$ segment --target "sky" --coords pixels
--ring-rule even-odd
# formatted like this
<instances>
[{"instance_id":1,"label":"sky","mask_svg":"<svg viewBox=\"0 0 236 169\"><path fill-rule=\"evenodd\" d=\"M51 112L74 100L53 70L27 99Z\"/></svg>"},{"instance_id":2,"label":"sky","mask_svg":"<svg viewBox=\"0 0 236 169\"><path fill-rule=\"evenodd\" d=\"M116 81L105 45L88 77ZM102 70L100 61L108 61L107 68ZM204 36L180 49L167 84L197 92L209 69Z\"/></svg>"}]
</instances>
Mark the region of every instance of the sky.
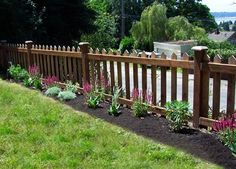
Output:
<instances>
[{"instance_id":1,"label":"sky","mask_svg":"<svg viewBox=\"0 0 236 169\"><path fill-rule=\"evenodd\" d=\"M211 12L236 12L236 4L234 6L233 3L234 2L236 3L236 0L202 0L202 3L208 6L209 7Z\"/></svg>"}]
</instances>

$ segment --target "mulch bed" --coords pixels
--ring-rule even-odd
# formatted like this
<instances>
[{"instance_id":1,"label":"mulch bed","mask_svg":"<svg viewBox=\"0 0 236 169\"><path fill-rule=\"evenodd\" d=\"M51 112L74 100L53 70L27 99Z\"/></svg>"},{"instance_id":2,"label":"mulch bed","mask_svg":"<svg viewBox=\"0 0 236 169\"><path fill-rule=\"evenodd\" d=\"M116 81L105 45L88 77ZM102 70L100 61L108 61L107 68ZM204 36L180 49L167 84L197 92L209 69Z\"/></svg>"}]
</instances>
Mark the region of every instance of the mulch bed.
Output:
<instances>
[{"instance_id":1,"label":"mulch bed","mask_svg":"<svg viewBox=\"0 0 236 169\"><path fill-rule=\"evenodd\" d=\"M236 168L236 157L233 156L230 150L226 147L212 134L198 130L190 129L186 129L179 133L175 133L170 131L168 121L163 117L156 116L152 115L148 116L143 119L138 118L134 117L130 109L126 108L121 108L122 115L116 117L109 115L107 112L110 103L102 103L100 108L96 109L92 109L88 108L85 102L84 96L80 95L75 99L65 103L77 110L85 112L92 116L102 119L108 122L124 128L143 136L159 142L182 150L193 155L202 159L216 164L221 166L225 168L231 169Z\"/></svg>"}]
</instances>

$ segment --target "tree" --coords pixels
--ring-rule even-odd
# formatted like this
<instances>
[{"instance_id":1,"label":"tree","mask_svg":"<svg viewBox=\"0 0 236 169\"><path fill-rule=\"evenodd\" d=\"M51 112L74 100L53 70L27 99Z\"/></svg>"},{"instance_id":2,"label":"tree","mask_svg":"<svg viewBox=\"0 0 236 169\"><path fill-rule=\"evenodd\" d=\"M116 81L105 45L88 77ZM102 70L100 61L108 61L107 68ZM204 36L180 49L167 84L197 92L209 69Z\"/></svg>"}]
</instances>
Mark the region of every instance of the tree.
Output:
<instances>
[{"instance_id":1,"label":"tree","mask_svg":"<svg viewBox=\"0 0 236 169\"><path fill-rule=\"evenodd\" d=\"M153 42L155 41L159 41L159 42L168 40L172 41L173 40L179 40L198 39L206 37L205 30L202 28L192 25L185 17L181 16L174 17L167 19L166 12L166 7L162 5L155 3L153 5L145 9L142 14L141 17L140 21L136 22L133 26L131 30L133 37L135 41L135 47L142 49L148 50L152 50L153 48Z\"/></svg>"},{"instance_id":2,"label":"tree","mask_svg":"<svg viewBox=\"0 0 236 169\"><path fill-rule=\"evenodd\" d=\"M167 9L165 6L155 3L153 5L146 8L142 13L140 21L136 22L133 26L131 30L133 38L135 39L135 47L149 49L150 51L153 47L153 41L163 41L167 40L166 34L165 31L167 20L167 18L166 13Z\"/></svg>"},{"instance_id":3,"label":"tree","mask_svg":"<svg viewBox=\"0 0 236 169\"><path fill-rule=\"evenodd\" d=\"M85 0L49 0L51 1L45 0L33 0L37 3L38 11L45 9L43 16L43 23L42 28L44 31L37 36L36 40L42 43L51 44L61 44L70 45L73 40L79 40L82 34L83 33L87 33L95 31L96 29L93 24L96 15L95 11L89 8L85 4Z\"/></svg>"},{"instance_id":4,"label":"tree","mask_svg":"<svg viewBox=\"0 0 236 169\"><path fill-rule=\"evenodd\" d=\"M5 1L0 1L0 24L1 22L0 31L0 37L1 39L5 39L11 42L22 42L28 39L32 39L33 33L37 27L38 20L39 20L38 16L36 12L35 4L30 0L3 0Z\"/></svg>"},{"instance_id":5,"label":"tree","mask_svg":"<svg viewBox=\"0 0 236 169\"><path fill-rule=\"evenodd\" d=\"M166 32L169 39L170 40L182 40L197 39L205 37L205 30L199 27L193 26L187 19L187 18L180 16L176 16L178 17L169 18L166 28Z\"/></svg>"},{"instance_id":6,"label":"tree","mask_svg":"<svg viewBox=\"0 0 236 169\"><path fill-rule=\"evenodd\" d=\"M108 13L103 13L99 15L94 23L97 28L97 31L91 34L83 34L81 38L82 41L86 41L89 42L91 47L96 48L100 48L100 49L104 48L108 49L109 48L113 48L117 47L117 41L115 37L115 36L117 32L116 22L115 18Z\"/></svg>"}]
</instances>

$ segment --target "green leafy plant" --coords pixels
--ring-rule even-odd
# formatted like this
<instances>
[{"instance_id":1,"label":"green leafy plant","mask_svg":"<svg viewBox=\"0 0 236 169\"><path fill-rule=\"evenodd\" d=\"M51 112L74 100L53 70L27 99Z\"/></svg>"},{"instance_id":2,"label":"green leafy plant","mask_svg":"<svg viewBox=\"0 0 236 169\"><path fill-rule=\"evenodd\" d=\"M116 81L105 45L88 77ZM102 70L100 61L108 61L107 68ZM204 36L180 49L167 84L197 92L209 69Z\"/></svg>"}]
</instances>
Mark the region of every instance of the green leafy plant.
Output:
<instances>
[{"instance_id":1,"label":"green leafy plant","mask_svg":"<svg viewBox=\"0 0 236 169\"><path fill-rule=\"evenodd\" d=\"M71 81L67 81L66 86L66 90L68 91L72 91L70 92L76 93L77 89L77 85L76 84L74 85Z\"/></svg>"},{"instance_id":2,"label":"green leafy plant","mask_svg":"<svg viewBox=\"0 0 236 169\"><path fill-rule=\"evenodd\" d=\"M181 101L174 101L172 102L167 102L165 106L166 108L166 117L170 122L170 126L173 131L177 131L177 132L182 129L184 125L186 125L188 119L191 115L190 111L189 110L189 103Z\"/></svg>"},{"instance_id":3,"label":"green leafy plant","mask_svg":"<svg viewBox=\"0 0 236 169\"><path fill-rule=\"evenodd\" d=\"M118 105L118 100L120 96L121 92L121 88L115 87L114 88L114 93L112 97L112 103L109 108L108 111L109 114L112 115L117 116L121 113L119 111L120 105L119 103Z\"/></svg>"},{"instance_id":4,"label":"green leafy plant","mask_svg":"<svg viewBox=\"0 0 236 169\"><path fill-rule=\"evenodd\" d=\"M71 91L61 91L60 93L59 91L58 98L62 101L66 101L71 100L76 98L76 94Z\"/></svg>"},{"instance_id":5,"label":"green leafy plant","mask_svg":"<svg viewBox=\"0 0 236 169\"><path fill-rule=\"evenodd\" d=\"M12 78L16 81L23 81L29 77L29 76L28 72L19 65L13 65L11 62L11 65L8 70L8 72Z\"/></svg>"},{"instance_id":6,"label":"green leafy plant","mask_svg":"<svg viewBox=\"0 0 236 169\"><path fill-rule=\"evenodd\" d=\"M94 87L88 83L85 83L83 86L83 90L86 97L86 101L88 105L89 108L93 108L93 109L97 108L100 103L103 99L104 95L104 90L99 89L95 87Z\"/></svg>"},{"instance_id":7,"label":"green leafy plant","mask_svg":"<svg viewBox=\"0 0 236 169\"><path fill-rule=\"evenodd\" d=\"M150 104L152 98L150 93L146 92L145 91L145 95L143 97L144 92L142 90L134 89L132 93L132 97L134 102L133 103L132 107L131 107L135 116L138 117L144 117L148 115L149 104Z\"/></svg>"},{"instance_id":8,"label":"green leafy plant","mask_svg":"<svg viewBox=\"0 0 236 169\"><path fill-rule=\"evenodd\" d=\"M61 91L61 89L59 87L55 86L48 88L46 92L44 93L48 96L58 96L58 95Z\"/></svg>"}]
</instances>

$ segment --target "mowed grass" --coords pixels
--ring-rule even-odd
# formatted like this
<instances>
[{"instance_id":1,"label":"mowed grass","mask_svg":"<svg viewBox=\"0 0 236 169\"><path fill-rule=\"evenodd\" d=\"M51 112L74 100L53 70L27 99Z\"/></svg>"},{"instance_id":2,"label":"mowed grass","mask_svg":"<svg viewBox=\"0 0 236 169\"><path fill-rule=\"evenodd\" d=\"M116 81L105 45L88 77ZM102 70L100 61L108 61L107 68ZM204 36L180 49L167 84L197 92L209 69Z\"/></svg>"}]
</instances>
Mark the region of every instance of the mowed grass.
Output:
<instances>
[{"instance_id":1,"label":"mowed grass","mask_svg":"<svg viewBox=\"0 0 236 169\"><path fill-rule=\"evenodd\" d=\"M219 168L219 167L196 158L190 155L170 147L149 140L118 127L114 126L103 121L89 116L84 113L77 112L59 102L44 96L39 92L30 90L15 84L8 83L4 81L0 80L0 168L25 168L86 168L97 169L128 168L135 169L146 168L144 169L152 168L156 169L167 168L181 169L202 168Z\"/></svg>"}]
</instances>

